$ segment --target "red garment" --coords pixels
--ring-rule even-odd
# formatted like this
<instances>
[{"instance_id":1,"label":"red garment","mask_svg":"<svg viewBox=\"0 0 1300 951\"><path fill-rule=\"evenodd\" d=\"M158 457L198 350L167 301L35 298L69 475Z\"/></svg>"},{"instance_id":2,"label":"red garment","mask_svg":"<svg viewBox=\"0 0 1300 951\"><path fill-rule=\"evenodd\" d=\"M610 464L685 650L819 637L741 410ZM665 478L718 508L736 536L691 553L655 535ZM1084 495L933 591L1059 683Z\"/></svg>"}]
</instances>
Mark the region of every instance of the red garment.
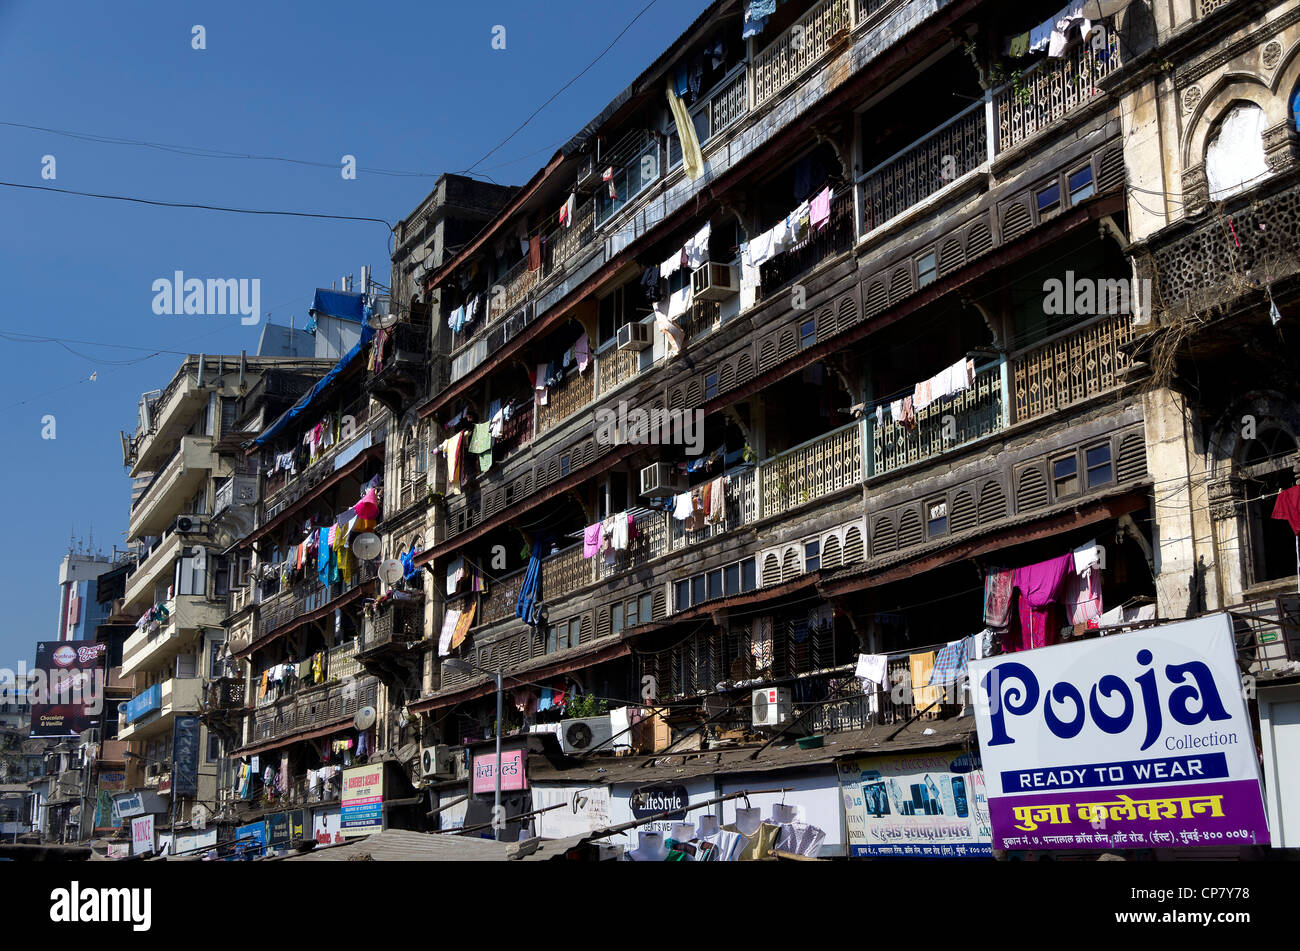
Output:
<instances>
[{"instance_id":1,"label":"red garment","mask_svg":"<svg viewBox=\"0 0 1300 951\"><path fill-rule=\"evenodd\" d=\"M541 240L540 236L532 236L529 240L529 247L528 266L530 271L535 271L541 268L542 264L542 253Z\"/></svg>"},{"instance_id":2,"label":"red garment","mask_svg":"<svg viewBox=\"0 0 1300 951\"><path fill-rule=\"evenodd\" d=\"M1017 615L1009 633L1010 650L1024 650L1047 646L1055 642L1057 632L1062 624L1062 612L1059 605L1065 580L1074 570L1074 555L1068 554L1014 570L1013 583L1019 594Z\"/></svg>"},{"instance_id":3,"label":"red garment","mask_svg":"<svg viewBox=\"0 0 1300 951\"><path fill-rule=\"evenodd\" d=\"M1275 519L1285 519L1290 525L1294 533L1300 535L1300 486L1284 489L1278 495L1271 517Z\"/></svg>"}]
</instances>

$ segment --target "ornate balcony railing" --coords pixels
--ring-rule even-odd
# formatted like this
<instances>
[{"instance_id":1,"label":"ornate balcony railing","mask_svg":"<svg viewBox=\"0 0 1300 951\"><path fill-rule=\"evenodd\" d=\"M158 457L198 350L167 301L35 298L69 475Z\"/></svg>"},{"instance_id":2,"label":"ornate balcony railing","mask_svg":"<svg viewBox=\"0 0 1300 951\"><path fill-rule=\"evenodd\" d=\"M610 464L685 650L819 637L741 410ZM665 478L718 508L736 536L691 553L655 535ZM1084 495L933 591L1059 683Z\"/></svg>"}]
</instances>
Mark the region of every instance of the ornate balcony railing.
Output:
<instances>
[{"instance_id":1,"label":"ornate balcony railing","mask_svg":"<svg viewBox=\"0 0 1300 951\"><path fill-rule=\"evenodd\" d=\"M602 396L634 377L640 372L640 352L631 350L620 350L612 347L597 359L598 394Z\"/></svg>"},{"instance_id":2,"label":"ornate balcony railing","mask_svg":"<svg viewBox=\"0 0 1300 951\"><path fill-rule=\"evenodd\" d=\"M592 582L593 578L592 574L593 570L589 561L583 558L583 545L579 543L542 560L541 596L548 602L567 595Z\"/></svg>"},{"instance_id":3,"label":"ornate balcony railing","mask_svg":"<svg viewBox=\"0 0 1300 951\"><path fill-rule=\"evenodd\" d=\"M1003 429L1004 411L1001 362L977 371L973 386L933 402L915 414L915 424L909 429L894 419L886 419L882 426L877 426L874 417L867 419L872 432L871 475L881 475L936 456Z\"/></svg>"},{"instance_id":4,"label":"ornate balcony railing","mask_svg":"<svg viewBox=\"0 0 1300 951\"><path fill-rule=\"evenodd\" d=\"M375 677L359 677L348 682L307 689L292 697L255 711L251 715L249 743L262 742L332 723L352 715L363 706L377 706L378 682Z\"/></svg>"},{"instance_id":5,"label":"ornate balcony railing","mask_svg":"<svg viewBox=\"0 0 1300 951\"><path fill-rule=\"evenodd\" d=\"M861 424L853 423L786 451L764 462L761 467L761 517L765 518L780 514L856 483L862 479Z\"/></svg>"},{"instance_id":6,"label":"ornate balcony railing","mask_svg":"<svg viewBox=\"0 0 1300 951\"><path fill-rule=\"evenodd\" d=\"M360 651L369 651L393 643L404 644L422 639L424 635L424 597L408 600L392 600L379 607L363 636L363 641L359 647Z\"/></svg>"},{"instance_id":7,"label":"ornate balcony railing","mask_svg":"<svg viewBox=\"0 0 1300 951\"><path fill-rule=\"evenodd\" d=\"M589 365L587 372L571 372L562 385L549 389L546 405L537 405L537 432L541 434L556 426L589 404L593 400L595 372Z\"/></svg>"},{"instance_id":8,"label":"ornate balcony railing","mask_svg":"<svg viewBox=\"0 0 1300 951\"><path fill-rule=\"evenodd\" d=\"M754 72L753 105L757 108L774 98L826 53L830 47L832 38L842 31L847 35L851 18L850 0L823 0L797 21L779 38L754 58Z\"/></svg>"},{"instance_id":9,"label":"ornate balcony railing","mask_svg":"<svg viewBox=\"0 0 1300 951\"><path fill-rule=\"evenodd\" d=\"M1096 83L1123 65L1120 32L1107 29L1105 46L1095 50L1090 42L1077 46L1062 58L1042 60L994 93L997 128L997 150L1001 152L1020 144L1054 121L1097 98L1102 93Z\"/></svg>"},{"instance_id":10,"label":"ornate balcony railing","mask_svg":"<svg viewBox=\"0 0 1300 951\"><path fill-rule=\"evenodd\" d=\"M326 654L325 675L332 679L344 680L359 675L362 669L355 657L359 648L358 640L354 639L329 649Z\"/></svg>"},{"instance_id":11,"label":"ornate balcony railing","mask_svg":"<svg viewBox=\"0 0 1300 951\"><path fill-rule=\"evenodd\" d=\"M982 100L964 110L928 134L866 172L861 178L864 234L872 231L920 203L946 186L982 165L988 159L985 105Z\"/></svg>"},{"instance_id":12,"label":"ornate balcony railing","mask_svg":"<svg viewBox=\"0 0 1300 951\"><path fill-rule=\"evenodd\" d=\"M255 639L257 640L288 624L297 618L323 608L338 597L376 577L376 566L374 562L359 562L353 570L350 584L341 580L325 586L317 582L300 584L271 601L264 603L255 628Z\"/></svg>"},{"instance_id":13,"label":"ornate balcony railing","mask_svg":"<svg viewBox=\"0 0 1300 951\"><path fill-rule=\"evenodd\" d=\"M604 580L622 572L642 566L665 553L667 549L667 512L642 507L631 509L634 520L636 537L630 538L626 552L615 551L610 561L602 553L591 559L598 579Z\"/></svg>"},{"instance_id":14,"label":"ornate balcony railing","mask_svg":"<svg viewBox=\"0 0 1300 951\"><path fill-rule=\"evenodd\" d=\"M757 487L759 483L760 470L755 467L729 475L725 492L725 521L720 523L708 523L697 531L689 532L684 529L685 522L668 516L668 550L677 551L694 544L702 542L756 520L758 511Z\"/></svg>"},{"instance_id":15,"label":"ornate balcony railing","mask_svg":"<svg viewBox=\"0 0 1300 951\"><path fill-rule=\"evenodd\" d=\"M529 270L529 259L525 256L494 284L489 299L488 309L489 319L494 320L519 307L537 285L541 275L541 269ZM499 287L501 293L495 293Z\"/></svg>"},{"instance_id":16,"label":"ornate balcony railing","mask_svg":"<svg viewBox=\"0 0 1300 951\"><path fill-rule=\"evenodd\" d=\"M492 582L488 592L480 596L479 606L476 613L476 626L488 624L514 617L520 589L527 569L521 569Z\"/></svg>"},{"instance_id":17,"label":"ornate balcony railing","mask_svg":"<svg viewBox=\"0 0 1300 951\"><path fill-rule=\"evenodd\" d=\"M1060 410L1120 385L1122 372L1130 361L1122 346L1134 336L1130 315L1121 314L1105 318L1065 333L1013 359L1012 382L1014 397L1014 420L1020 422Z\"/></svg>"}]
</instances>

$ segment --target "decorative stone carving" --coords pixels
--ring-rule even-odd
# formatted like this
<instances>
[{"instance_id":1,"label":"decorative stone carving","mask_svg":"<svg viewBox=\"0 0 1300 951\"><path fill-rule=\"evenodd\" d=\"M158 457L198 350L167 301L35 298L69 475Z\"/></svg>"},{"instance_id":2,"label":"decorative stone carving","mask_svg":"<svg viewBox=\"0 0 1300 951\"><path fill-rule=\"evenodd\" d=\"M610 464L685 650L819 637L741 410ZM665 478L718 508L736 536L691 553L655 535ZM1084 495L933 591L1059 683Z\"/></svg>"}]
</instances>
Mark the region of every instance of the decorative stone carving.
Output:
<instances>
[{"instance_id":1,"label":"decorative stone carving","mask_svg":"<svg viewBox=\"0 0 1300 951\"><path fill-rule=\"evenodd\" d=\"M1232 476L1219 480L1211 481L1207 484L1209 506L1211 517L1216 520L1233 519L1244 510L1244 486L1240 480Z\"/></svg>"},{"instance_id":2,"label":"decorative stone carving","mask_svg":"<svg viewBox=\"0 0 1300 951\"><path fill-rule=\"evenodd\" d=\"M1263 138L1266 155L1270 170L1279 171L1293 167L1300 158L1300 137L1290 122L1284 122L1265 131Z\"/></svg>"},{"instance_id":3,"label":"decorative stone carving","mask_svg":"<svg viewBox=\"0 0 1300 951\"><path fill-rule=\"evenodd\" d=\"M1263 64L1265 68L1271 70L1275 68L1280 60L1282 52L1282 46L1277 40L1273 40L1264 47L1261 58Z\"/></svg>"},{"instance_id":4,"label":"decorative stone carving","mask_svg":"<svg viewBox=\"0 0 1300 951\"><path fill-rule=\"evenodd\" d=\"M1184 169L1182 176L1182 190L1185 215L1190 216L1198 214L1203 211L1208 204L1208 183L1203 163Z\"/></svg>"},{"instance_id":5,"label":"decorative stone carving","mask_svg":"<svg viewBox=\"0 0 1300 951\"><path fill-rule=\"evenodd\" d=\"M1202 96L1202 92L1199 86L1193 84L1185 92L1183 96L1183 106L1185 111L1189 113L1194 109L1199 102Z\"/></svg>"}]
</instances>

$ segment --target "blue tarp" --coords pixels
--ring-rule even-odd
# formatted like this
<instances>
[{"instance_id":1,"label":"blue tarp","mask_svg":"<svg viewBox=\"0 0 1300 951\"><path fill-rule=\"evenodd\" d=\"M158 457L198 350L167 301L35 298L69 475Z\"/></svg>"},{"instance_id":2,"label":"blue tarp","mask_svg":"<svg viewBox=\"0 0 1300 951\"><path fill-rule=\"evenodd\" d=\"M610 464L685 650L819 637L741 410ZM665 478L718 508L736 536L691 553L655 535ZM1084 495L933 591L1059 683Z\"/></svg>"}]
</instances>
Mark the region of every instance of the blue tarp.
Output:
<instances>
[{"instance_id":1,"label":"blue tarp","mask_svg":"<svg viewBox=\"0 0 1300 951\"><path fill-rule=\"evenodd\" d=\"M317 288L308 314L313 316L318 313L337 318L364 323L364 296L359 293L337 291L330 289Z\"/></svg>"},{"instance_id":2,"label":"blue tarp","mask_svg":"<svg viewBox=\"0 0 1300 951\"><path fill-rule=\"evenodd\" d=\"M292 420L304 412L324 389L339 376L342 372L362 351L368 344L375 333L367 321L361 320L361 335L357 344L323 377L300 399L255 440L256 445L261 446L271 439ZM317 290L317 302L322 294L329 294L333 292Z\"/></svg>"}]
</instances>

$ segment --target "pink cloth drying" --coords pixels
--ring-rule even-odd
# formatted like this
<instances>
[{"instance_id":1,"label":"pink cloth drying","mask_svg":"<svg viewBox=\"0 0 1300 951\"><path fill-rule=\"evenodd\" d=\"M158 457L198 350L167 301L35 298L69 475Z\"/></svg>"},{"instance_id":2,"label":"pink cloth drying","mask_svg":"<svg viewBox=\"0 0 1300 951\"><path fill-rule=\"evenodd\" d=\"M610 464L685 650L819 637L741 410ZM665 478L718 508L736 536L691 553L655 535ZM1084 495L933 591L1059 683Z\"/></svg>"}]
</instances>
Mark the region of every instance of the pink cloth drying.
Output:
<instances>
[{"instance_id":1,"label":"pink cloth drying","mask_svg":"<svg viewBox=\"0 0 1300 951\"><path fill-rule=\"evenodd\" d=\"M598 522L589 526L584 529L584 539L583 554L584 558L589 559L599 553L602 542L602 523Z\"/></svg>"}]
</instances>

